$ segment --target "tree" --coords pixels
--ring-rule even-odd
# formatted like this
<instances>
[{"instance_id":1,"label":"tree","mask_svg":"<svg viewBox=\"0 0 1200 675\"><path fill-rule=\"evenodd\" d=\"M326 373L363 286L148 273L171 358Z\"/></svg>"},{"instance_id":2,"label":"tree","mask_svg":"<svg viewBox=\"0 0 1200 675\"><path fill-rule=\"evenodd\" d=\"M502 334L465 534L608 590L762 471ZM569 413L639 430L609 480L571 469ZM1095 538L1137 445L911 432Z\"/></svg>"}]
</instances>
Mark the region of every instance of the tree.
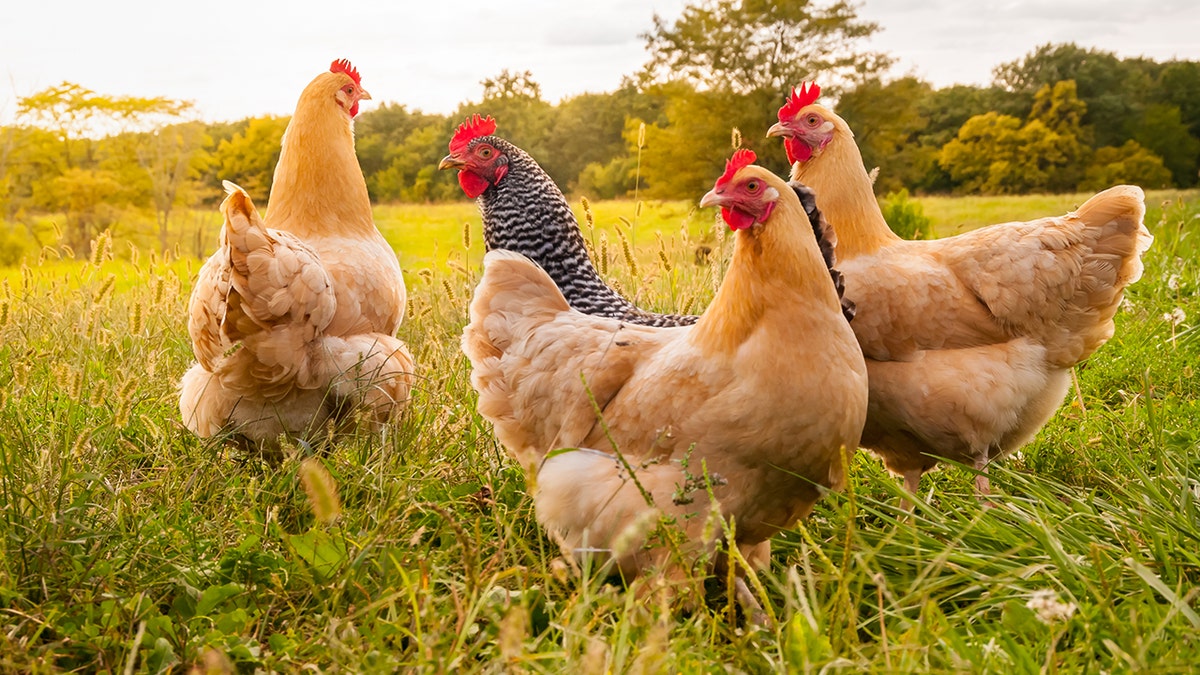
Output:
<instances>
[{"instance_id":1,"label":"tree","mask_svg":"<svg viewBox=\"0 0 1200 675\"><path fill-rule=\"evenodd\" d=\"M891 58L882 53L856 50L857 42L874 34L879 28L877 23L857 19L857 5L841 0L824 5L808 0L701 0L684 8L681 16L670 26L656 13L653 30L644 34L651 57L642 74L646 82L680 79L699 89L747 94L760 91L780 93L806 79L820 75L825 84L877 74L891 65Z\"/></svg>"},{"instance_id":2,"label":"tree","mask_svg":"<svg viewBox=\"0 0 1200 675\"><path fill-rule=\"evenodd\" d=\"M1173 61L1165 64L1158 79L1158 85L1165 102L1176 105L1180 110L1181 121L1188 126L1190 134L1194 137L1200 138L1200 62L1192 61Z\"/></svg>"},{"instance_id":3,"label":"tree","mask_svg":"<svg viewBox=\"0 0 1200 675\"><path fill-rule=\"evenodd\" d=\"M603 192L620 194L633 187L633 175L625 175L618 167L636 163L636 158L628 153L625 137L628 119L656 119L662 108L662 101L641 93L628 80L613 93L583 94L563 101L555 108L554 123L547 130L547 145L550 153L541 164L565 189L582 188L584 169L590 165L588 183L594 186L599 182L606 184ZM600 193L591 188L583 191L590 196L599 197Z\"/></svg>"},{"instance_id":4,"label":"tree","mask_svg":"<svg viewBox=\"0 0 1200 675\"><path fill-rule=\"evenodd\" d=\"M1119 147L1108 146L1098 149L1079 186L1080 191L1097 191L1120 184L1130 183L1149 189L1168 187L1172 181L1172 174L1164 165L1162 159L1132 139Z\"/></svg>"},{"instance_id":5,"label":"tree","mask_svg":"<svg viewBox=\"0 0 1200 675\"><path fill-rule=\"evenodd\" d=\"M94 162L92 139L133 129L162 116L175 117L190 107L190 103L159 97L152 98L102 95L77 84L64 81L58 85L18 99L17 117L27 123L59 133L62 142L64 163L68 169L76 165L77 158L73 153L73 146L81 141L85 148L84 163Z\"/></svg>"},{"instance_id":6,"label":"tree","mask_svg":"<svg viewBox=\"0 0 1200 675\"><path fill-rule=\"evenodd\" d=\"M64 233L67 243L77 254L86 253L89 242L117 221L119 196L126 188L112 170L84 169L73 167L47 181L43 181L34 186L34 198L39 205L48 210L64 212L66 226Z\"/></svg>"},{"instance_id":7,"label":"tree","mask_svg":"<svg viewBox=\"0 0 1200 675\"><path fill-rule=\"evenodd\" d=\"M547 142L549 129L553 126L555 112L552 106L541 98L541 87L533 79L529 71L515 73L506 69L493 77L482 80L483 98L479 104L465 103L454 116L456 125L472 113L479 112L492 115L497 120L498 134L526 151L541 163L549 161L555 151ZM550 175L561 184L574 176ZM449 140L448 135L442 142L442 149Z\"/></svg>"},{"instance_id":8,"label":"tree","mask_svg":"<svg viewBox=\"0 0 1200 675\"><path fill-rule=\"evenodd\" d=\"M1133 139L1162 158L1163 163L1172 174L1175 184L1184 187L1194 186L1197 182L1197 169L1200 162L1200 141L1189 134L1187 126L1183 123L1180 108L1172 104L1157 103L1146 106L1139 120L1131 125Z\"/></svg>"},{"instance_id":9,"label":"tree","mask_svg":"<svg viewBox=\"0 0 1200 675\"><path fill-rule=\"evenodd\" d=\"M1039 120L1031 120L1023 125L1018 118L991 112L973 117L964 124L956 138L944 146L939 156L939 162L964 192L981 192L987 194L1014 194L1055 189L1056 173L1073 162L1071 154L1077 145L1076 139L1056 133Z\"/></svg>"},{"instance_id":10,"label":"tree","mask_svg":"<svg viewBox=\"0 0 1200 675\"><path fill-rule=\"evenodd\" d=\"M732 151L733 129L758 129L763 131L739 134L739 145L758 151L758 163L779 173L786 173L788 169L785 156L776 139L765 139L765 128L770 119L763 112L779 105L777 97L768 92L738 95L711 91L696 91L684 84L669 84L663 123L647 124L640 173L646 188L645 196L657 199L696 199L711 187ZM637 133L626 137L630 155L637 155Z\"/></svg>"},{"instance_id":11,"label":"tree","mask_svg":"<svg viewBox=\"0 0 1200 675\"><path fill-rule=\"evenodd\" d=\"M1083 158L1087 155L1089 146L1086 139L1091 136L1090 130L1082 127L1081 122L1086 112L1086 104L1077 97L1076 83L1072 79L1049 85L1044 85L1037 91L1029 117L1030 122L1039 121L1051 132L1058 137L1053 149L1062 156L1058 159L1045 162L1042 167L1046 172L1046 181L1042 188L1052 191L1066 191L1074 188L1082 177Z\"/></svg>"},{"instance_id":12,"label":"tree","mask_svg":"<svg viewBox=\"0 0 1200 675\"><path fill-rule=\"evenodd\" d=\"M874 185L876 193L881 194L900 190L904 186L917 183L936 162L936 149L920 146L918 139L928 123L921 110L921 103L932 91L930 85L911 76L885 83L875 78L861 82L853 89L845 93L837 102L837 112L854 131L856 143L861 151L865 168L882 167Z\"/></svg>"},{"instance_id":13,"label":"tree","mask_svg":"<svg viewBox=\"0 0 1200 675\"><path fill-rule=\"evenodd\" d=\"M218 178L234 182L246 190L257 204L265 204L270 191L274 169L280 155L282 136L291 117L268 116L251 119L244 130L219 144L213 156L214 165L218 168Z\"/></svg>"},{"instance_id":14,"label":"tree","mask_svg":"<svg viewBox=\"0 0 1200 675\"><path fill-rule=\"evenodd\" d=\"M401 144L388 149L386 156L388 167L367 177L368 188L378 200L421 202L449 199L461 195L452 172L437 171L439 159L446 153L446 145L454 127L450 120L444 118L440 121L434 121L411 132Z\"/></svg>"},{"instance_id":15,"label":"tree","mask_svg":"<svg viewBox=\"0 0 1200 675\"><path fill-rule=\"evenodd\" d=\"M1040 87L1071 79L1077 83L1077 93L1088 109L1080 123L1095 129L1095 142L1102 145L1118 145L1128 138L1126 128L1129 121L1137 117L1141 103L1148 100L1153 87L1152 79L1140 60L1121 60L1112 53L1096 49L1085 49L1072 44L1045 44L1020 60L999 65L992 71L997 85L1024 99L1027 106Z\"/></svg>"},{"instance_id":16,"label":"tree","mask_svg":"<svg viewBox=\"0 0 1200 675\"><path fill-rule=\"evenodd\" d=\"M446 116L426 114L416 110L410 111L402 104L384 103L374 109L360 114L355 123L355 139L356 153L370 189L372 182L372 177L388 168L392 161L397 148L404 144L411 134L419 129L435 124L444 129L451 128L450 121ZM372 189L372 197L378 199L383 198Z\"/></svg>"},{"instance_id":17,"label":"tree","mask_svg":"<svg viewBox=\"0 0 1200 675\"><path fill-rule=\"evenodd\" d=\"M169 227L172 211L177 204L192 205L197 201L194 182L211 158L201 150L212 141L201 122L194 121L164 127L148 133L136 136L133 140L133 152L149 183L150 198L155 213L160 252L166 252L169 247Z\"/></svg>"}]
</instances>

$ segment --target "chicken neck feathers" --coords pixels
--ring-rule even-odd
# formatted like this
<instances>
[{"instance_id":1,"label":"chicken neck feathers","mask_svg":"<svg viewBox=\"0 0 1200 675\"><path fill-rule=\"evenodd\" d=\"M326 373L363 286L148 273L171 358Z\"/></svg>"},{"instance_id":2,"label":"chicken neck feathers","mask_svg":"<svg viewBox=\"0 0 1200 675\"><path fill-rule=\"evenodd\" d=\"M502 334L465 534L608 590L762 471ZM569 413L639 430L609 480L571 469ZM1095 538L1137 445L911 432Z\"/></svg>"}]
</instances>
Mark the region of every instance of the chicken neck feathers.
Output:
<instances>
[{"instance_id":1,"label":"chicken neck feathers","mask_svg":"<svg viewBox=\"0 0 1200 675\"><path fill-rule=\"evenodd\" d=\"M517 252L531 259L547 271L572 307L586 314L615 318L631 323L654 326L690 325L697 320L696 316L652 313L639 308L607 285L597 272L590 259L577 221L561 191L535 160L515 145L495 136L480 138L502 151L509 157L508 172L504 179L487 189L477 200L482 215L485 243L488 250L504 249Z\"/></svg>"},{"instance_id":2,"label":"chicken neck feathers","mask_svg":"<svg viewBox=\"0 0 1200 675\"><path fill-rule=\"evenodd\" d=\"M283 136L281 153L274 172L266 219L270 227L291 232L308 241L325 237L377 235L366 184L355 153L353 120L332 102L337 83L334 74L326 73L317 77L302 93L293 116Z\"/></svg>"}]
</instances>

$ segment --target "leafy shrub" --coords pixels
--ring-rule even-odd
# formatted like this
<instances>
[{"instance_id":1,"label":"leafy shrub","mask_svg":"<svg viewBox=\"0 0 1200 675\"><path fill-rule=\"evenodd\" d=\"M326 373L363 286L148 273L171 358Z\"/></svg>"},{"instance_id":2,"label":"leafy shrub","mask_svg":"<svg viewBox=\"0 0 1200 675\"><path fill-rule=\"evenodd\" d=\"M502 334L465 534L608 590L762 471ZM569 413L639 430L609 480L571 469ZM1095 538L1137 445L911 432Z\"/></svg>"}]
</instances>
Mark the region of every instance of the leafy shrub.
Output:
<instances>
[{"instance_id":1,"label":"leafy shrub","mask_svg":"<svg viewBox=\"0 0 1200 675\"><path fill-rule=\"evenodd\" d=\"M1091 165L1087 170L1079 188L1086 191L1100 190L1122 183L1136 184L1145 189L1155 189L1169 187L1172 181L1172 172L1165 166L1161 157L1133 140L1128 140L1121 147L1107 146L1097 150Z\"/></svg>"},{"instance_id":2,"label":"leafy shrub","mask_svg":"<svg viewBox=\"0 0 1200 675\"><path fill-rule=\"evenodd\" d=\"M931 229L931 221L924 213L923 208L920 203L910 198L907 189L902 189L898 192L890 192L883 198L881 206L883 215L889 226L897 235L905 239L924 239Z\"/></svg>"}]
</instances>

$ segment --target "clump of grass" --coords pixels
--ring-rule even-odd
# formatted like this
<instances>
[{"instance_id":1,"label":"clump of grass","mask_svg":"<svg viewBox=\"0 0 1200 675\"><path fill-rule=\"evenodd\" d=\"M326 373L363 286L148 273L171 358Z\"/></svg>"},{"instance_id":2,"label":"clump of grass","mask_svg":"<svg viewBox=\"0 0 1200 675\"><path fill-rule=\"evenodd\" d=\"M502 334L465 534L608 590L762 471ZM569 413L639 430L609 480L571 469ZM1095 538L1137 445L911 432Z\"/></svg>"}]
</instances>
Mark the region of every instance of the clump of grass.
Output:
<instances>
[{"instance_id":1,"label":"clump of grass","mask_svg":"<svg viewBox=\"0 0 1200 675\"><path fill-rule=\"evenodd\" d=\"M910 198L907 188L896 192L890 192L882 199L881 210L885 220L892 231L902 238L912 240L929 238L931 227L931 220L925 216L923 208L920 203Z\"/></svg>"}]
</instances>

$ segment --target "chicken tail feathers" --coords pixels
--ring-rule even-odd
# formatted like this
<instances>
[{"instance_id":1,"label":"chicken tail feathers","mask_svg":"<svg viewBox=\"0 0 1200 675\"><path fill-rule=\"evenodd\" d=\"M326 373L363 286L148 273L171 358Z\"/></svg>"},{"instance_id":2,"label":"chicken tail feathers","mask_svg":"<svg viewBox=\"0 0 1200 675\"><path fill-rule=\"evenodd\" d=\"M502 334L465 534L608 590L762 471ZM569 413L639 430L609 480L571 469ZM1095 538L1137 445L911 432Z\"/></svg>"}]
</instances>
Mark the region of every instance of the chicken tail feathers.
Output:
<instances>
[{"instance_id":1,"label":"chicken tail feathers","mask_svg":"<svg viewBox=\"0 0 1200 675\"><path fill-rule=\"evenodd\" d=\"M818 207L816 193L809 187L797 181L787 183L796 194L809 219L823 259L829 271L842 307L842 312L847 321L852 321L856 312L855 303L844 295L845 283L842 274L835 268L837 239L835 230L825 219Z\"/></svg>"},{"instance_id":2,"label":"chicken tail feathers","mask_svg":"<svg viewBox=\"0 0 1200 675\"><path fill-rule=\"evenodd\" d=\"M1144 192L1140 187L1131 185L1120 185L1094 195L1077 210L1075 215L1088 226L1102 228L1093 249L1095 255L1119 257L1121 263L1114 286L1121 288L1140 279L1143 269L1141 257L1149 248L1154 239L1143 223L1145 213Z\"/></svg>"},{"instance_id":3,"label":"chicken tail feathers","mask_svg":"<svg viewBox=\"0 0 1200 675\"><path fill-rule=\"evenodd\" d=\"M1046 339L1049 361L1068 367L1087 357L1112 336L1115 328L1113 318L1122 299L1125 287L1139 279L1143 272L1142 256L1154 239L1143 224L1145 210L1143 190L1137 186L1123 185L1108 189L1092 197L1073 214L1073 220L1082 228L1079 232L1084 245L1074 295L1067 303L1067 312L1056 324L1059 334Z\"/></svg>"}]
</instances>

